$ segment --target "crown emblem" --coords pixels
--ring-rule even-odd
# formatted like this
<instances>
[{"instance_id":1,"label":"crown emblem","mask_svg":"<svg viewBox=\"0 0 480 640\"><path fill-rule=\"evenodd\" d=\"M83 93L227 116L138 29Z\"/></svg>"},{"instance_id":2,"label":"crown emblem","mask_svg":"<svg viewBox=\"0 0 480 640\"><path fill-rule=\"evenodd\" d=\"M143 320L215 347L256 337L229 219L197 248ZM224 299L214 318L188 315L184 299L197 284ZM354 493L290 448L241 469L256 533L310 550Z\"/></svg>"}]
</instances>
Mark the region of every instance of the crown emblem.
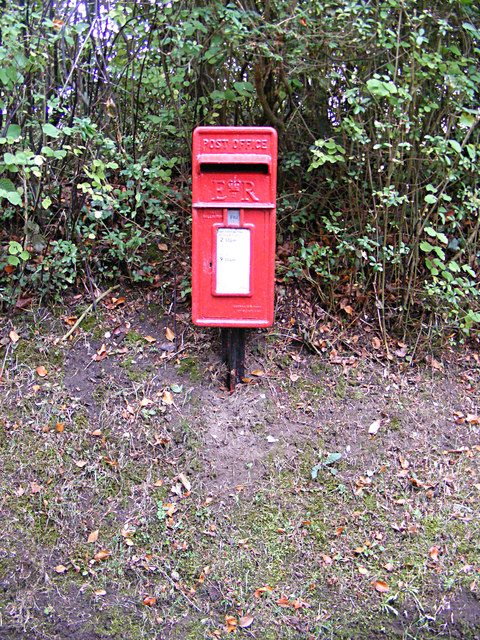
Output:
<instances>
[{"instance_id":1,"label":"crown emblem","mask_svg":"<svg viewBox=\"0 0 480 640\"><path fill-rule=\"evenodd\" d=\"M239 193L241 188L241 181L236 177L238 176L235 176L230 180L227 182L229 190L233 193Z\"/></svg>"}]
</instances>

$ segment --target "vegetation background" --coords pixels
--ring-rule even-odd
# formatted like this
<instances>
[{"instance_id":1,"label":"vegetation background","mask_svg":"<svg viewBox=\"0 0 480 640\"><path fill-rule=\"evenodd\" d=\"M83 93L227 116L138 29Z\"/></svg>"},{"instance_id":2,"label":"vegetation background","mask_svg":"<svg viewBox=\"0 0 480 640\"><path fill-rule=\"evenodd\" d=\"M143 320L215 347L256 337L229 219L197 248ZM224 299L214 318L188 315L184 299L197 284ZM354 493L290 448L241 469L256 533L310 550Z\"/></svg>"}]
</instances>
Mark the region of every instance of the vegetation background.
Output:
<instances>
[{"instance_id":1,"label":"vegetation background","mask_svg":"<svg viewBox=\"0 0 480 640\"><path fill-rule=\"evenodd\" d=\"M0 299L4 309L18 305L34 290L40 296L59 296L67 288L122 278L169 287L173 256L189 255L191 132L196 125L272 125L279 133L278 239L281 250L278 280L308 282L327 311L372 311L385 338L388 331L404 337L469 335L480 322L478 268L479 198L476 161L479 152L480 10L472 0L445 0L426 3L411 0L341 1L256 0L147 2L24 0L3 5L0 38L0 187L1 209ZM179 266L181 296L189 296L189 270L186 262Z\"/></svg>"}]
</instances>

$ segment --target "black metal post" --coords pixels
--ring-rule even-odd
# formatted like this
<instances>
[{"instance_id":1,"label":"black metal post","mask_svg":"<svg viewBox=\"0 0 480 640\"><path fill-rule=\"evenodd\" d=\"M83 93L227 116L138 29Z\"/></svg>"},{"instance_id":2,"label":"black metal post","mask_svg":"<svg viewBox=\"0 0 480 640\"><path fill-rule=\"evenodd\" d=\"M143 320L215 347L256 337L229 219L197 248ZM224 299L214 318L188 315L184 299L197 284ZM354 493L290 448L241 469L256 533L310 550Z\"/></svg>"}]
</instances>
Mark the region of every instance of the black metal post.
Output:
<instances>
[{"instance_id":1,"label":"black metal post","mask_svg":"<svg viewBox=\"0 0 480 640\"><path fill-rule=\"evenodd\" d=\"M239 327L230 327L228 328L222 328L222 345L223 359L227 366L227 386L232 392L236 385L242 381L245 375L245 337L246 335L245 328Z\"/></svg>"}]
</instances>

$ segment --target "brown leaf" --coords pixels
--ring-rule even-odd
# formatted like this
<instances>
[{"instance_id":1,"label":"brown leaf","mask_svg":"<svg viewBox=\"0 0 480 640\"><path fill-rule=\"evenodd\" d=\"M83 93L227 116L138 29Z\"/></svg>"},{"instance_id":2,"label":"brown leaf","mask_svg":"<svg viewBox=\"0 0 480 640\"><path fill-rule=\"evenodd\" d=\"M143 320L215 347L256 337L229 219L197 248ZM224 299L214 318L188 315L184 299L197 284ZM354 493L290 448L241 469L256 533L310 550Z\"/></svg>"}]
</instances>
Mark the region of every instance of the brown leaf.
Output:
<instances>
[{"instance_id":1,"label":"brown leaf","mask_svg":"<svg viewBox=\"0 0 480 640\"><path fill-rule=\"evenodd\" d=\"M282 594L280 598L276 601L276 604L281 607L290 607L290 601L286 596Z\"/></svg>"},{"instance_id":2,"label":"brown leaf","mask_svg":"<svg viewBox=\"0 0 480 640\"><path fill-rule=\"evenodd\" d=\"M226 616L225 614L226 631L229 632L235 632L236 630L237 625L237 621L235 617L227 614Z\"/></svg>"},{"instance_id":3,"label":"brown leaf","mask_svg":"<svg viewBox=\"0 0 480 640\"><path fill-rule=\"evenodd\" d=\"M373 583L374 588L380 593L384 593L389 591L390 589L387 583L381 580L378 580Z\"/></svg>"},{"instance_id":4,"label":"brown leaf","mask_svg":"<svg viewBox=\"0 0 480 640\"><path fill-rule=\"evenodd\" d=\"M163 394L162 403L169 406L174 404L173 396L172 395L170 391L166 390L165 390Z\"/></svg>"},{"instance_id":5,"label":"brown leaf","mask_svg":"<svg viewBox=\"0 0 480 640\"><path fill-rule=\"evenodd\" d=\"M38 366L36 370L37 374L41 377L44 377L49 373L43 365L40 366Z\"/></svg>"},{"instance_id":6,"label":"brown leaf","mask_svg":"<svg viewBox=\"0 0 480 640\"><path fill-rule=\"evenodd\" d=\"M40 492L42 488L36 481L34 481L30 483L31 491L32 494L36 494Z\"/></svg>"},{"instance_id":7,"label":"brown leaf","mask_svg":"<svg viewBox=\"0 0 480 640\"><path fill-rule=\"evenodd\" d=\"M106 591L105 589L99 589L95 590L95 595L100 596L105 596L107 592Z\"/></svg>"},{"instance_id":8,"label":"brown leaf","mask_svg":"<svg viewBox=\"0 0 480 640\"><path fill-rule=\"evenodd\" d=\"M379 350L381 347L381 342L379 338L378 337L374 337L372 340L372 345L374 349Z\"/></svg>"},{"instance_id":9,"label":"brown leaf","mask_svg":"<svg viewBox=\"0 0 480 640\"><path fill-rule=\"evenodd\" d=\"M358 571L362 576L366 576L368 575L368 571L365 567L361 566L358 567Z\"/></svg>"},{"instance_id":10,"label":"brown leaf","mask_svg":"<svg viewBox=\"0 0 480 640\"><path fill-rule=\"evenodd\" d=\"M65 423L61 422L57 422L56 427L57 432L62 432L64 431Z\"/></svg>"},{"instance_id":11,"label":"brown leaf","mask_svg":"<svg viewBox=\"0 0 480 640\"><path fill-rule=\"evenodd\" d=\"M267 592L269 593L273 591L273 588L267 585L264 586L259 588L258 588L255 590L254 595L256 598L261 598L262 594L266 593Z\"/></svg>"},{"instance_id":12,"label":"brown leaf","mask_svg":"<svg viewBox=\"0 0 480 640\"><path fill-rule=\"evenodd\" d=\"M251 626L254 620L253 616L249 614L248 614L241 617L238 622L238 626L241 628L247 628Z\"/></svg>"},{"instance_id":13,"label":"brown leaf","mask_svg":"<svg viewBox=\"0 0 480 640\"><path fill-rule=\"evenodd\" d=\"M168 246L164 243L158 243L157 246L160 251L168 251Z\"/></svg>"},{"instance_id":14,"label":"brown leaf","mask_svg":"<svg viewBox=\"0 0 480 640\"><path fill-rule=\"evenodd\" d=\"M148 343L152 343L156 342L156 338L150 335L147 335L145 338L145 339Z\"/></svg>"},{"instance_id":15,"label":"brown leaf","mask_svg":"<svg viewBox=\"0 0 480 640\"><path fill-rule=\"evenodd\" d=\"M74 461L74 463L78 468L82 468L86 466L87 464L87 462L83 460L78 460L80 461Z\"/></svg>"},{"instance_id":16,"label":"brown leaf","mask_svg":"<svg viewBox=\"0 0 480 640\"><path fill-rule=\"evenodd\" d=\"M54 572L61 574L67 571L67 567L61 564L57 565L54 570L56 571Z\"/></svg>"},{"instance_id":17,"label":"brown leaf","mask_svg":"<svg viewBox=\"0 0 480 640\"><path fill-rule=\"evenodd\" d=\"M98 540L99 530L93 530L89 535L87 541L87 543L93 543L97 541Z\"/></svg>"},{"instance_id":18,"label":"brown leaf","mask_svg":"<svg viewBox=\"0 0 480 640\"><path fill-rule=\"evenodd\" d=\"M100 550L94 555L94 559L98 561L104 560L110 556L110 552L104 550Z\"/></svg>"},{"instance_id":19,"label":"brown leaf","mask_svg":"<svg viewBox=\"0 0 480 640\"><path fill-rule=\"evenodd\" d=\"M9 333L9 336L12 343L16 343L20 339L18 334L13 330L12 329Z\"/></svg>"},{"instance_id":20,"label":"brown leaf","mask_svg":"<svg viewBox=\"0 0 480 640\"><path fill-rule=\"evenodd\" d=\"M102 345L95 355L91 358L96 361L100 361L104 359L107 355L107 349L105 344L102 344Z\"/></svg>"},{"instance_id":21,"label":"brown leaf","mask_svg":"<svg viewBox=\"0 0 480 640\"><path fill-rule=\"evenodd\" d=\"M265 374L264 371L260 370L261 369L257 369L253 371L252 370L251 375L258 377L262 377L266 375Z\"/></svg>"},{"instance_id":22,"label":"brown leaf","mask_svg":"<svg viewBox=\"0 0 480 640\"><path fill-rule=\"evenodd\" d=\"M409 465L409 461L400 454L399 455L399 461L401 466L404 470L408 469Z\"/></svg>"},{"instance_id":23,"label":"brown leaf","mask_svg":"<svg viewBox=\"0 0 480 640\"><path fill-rule=\"evenodd\" d=\"M153 596L147 596L143 599L142 603L143 605L151 607L155 605L156 601L156 598Z\"/></svg>"},{"instance_id":24,"label":"brown leaf","mask_svg":"<svg viewBox=\"0 0 480 640\"><path fill-rule=\"evenodd\" d=\"M429 554L432 559L434 562L438 562L439 560L439 556L440 550L438 547L434 546L431 546L429 550Z\"/></svg>"},{"instance_id":25,"label":"brown leaf","mask_svg":"<svg viewBox=\"0 0 480 640\"><path fill-rule=\"evenodd\" d=\"M175 335L173 331L168 327L166 329L166 339L171 342L173 342L175 339Z\"/></svg>"}]
</instances>

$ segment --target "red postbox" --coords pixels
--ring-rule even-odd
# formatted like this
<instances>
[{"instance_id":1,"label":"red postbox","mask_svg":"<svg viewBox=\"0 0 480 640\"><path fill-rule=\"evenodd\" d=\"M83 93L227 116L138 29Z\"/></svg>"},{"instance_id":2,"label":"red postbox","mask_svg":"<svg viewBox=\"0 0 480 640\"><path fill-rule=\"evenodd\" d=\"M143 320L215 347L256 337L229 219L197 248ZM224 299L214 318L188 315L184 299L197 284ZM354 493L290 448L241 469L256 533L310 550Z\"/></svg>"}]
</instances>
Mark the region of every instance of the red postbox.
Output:
<instances>
[{"instance_id":1,"label":"red postbox","mask_svg":"<svg viewBox=\"0 0 480 640\"><path fill-rule=\"evenodd\" d=\"M268 127L197 127L193 133L192 220L192 319L196 325L230 327L266 327L273 324L274 307L277 137L276 131Z\"/></svg>"}]
</instances>

